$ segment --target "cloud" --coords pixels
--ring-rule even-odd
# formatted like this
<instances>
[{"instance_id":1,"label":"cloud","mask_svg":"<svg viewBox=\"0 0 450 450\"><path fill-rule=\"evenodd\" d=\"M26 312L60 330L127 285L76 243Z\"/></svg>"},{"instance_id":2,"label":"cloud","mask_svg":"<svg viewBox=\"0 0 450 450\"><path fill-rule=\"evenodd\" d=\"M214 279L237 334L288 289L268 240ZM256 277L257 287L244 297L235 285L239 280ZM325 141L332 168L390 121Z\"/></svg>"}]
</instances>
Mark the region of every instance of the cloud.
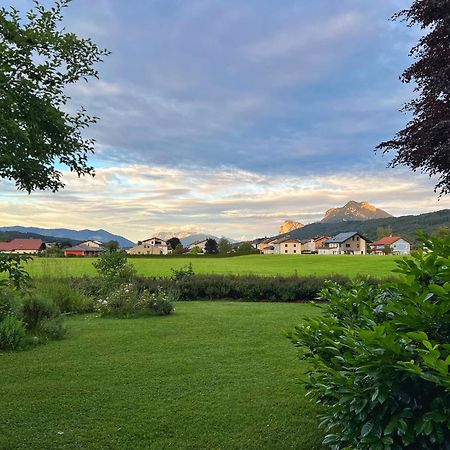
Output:
<instances>
[{"instance_id":1,"label":"cloud","mask_svg":"<svg viewBox=\"0 0 450 450\"><path fill-rule=\"evenodd\" d=\"M232 169L221 169L212 173L201 167L189 171L160 166L133 165L125 167L114 167L99 169L96 177L79 179L72 174L65 174L67 185L65 190L55 194L39 192L28 195L15 191L11 183L1 182L0 209L5 212L0 219L1 226L17 224L49 227L90 228L97 229L102 227L135 240L141 239L162 230L196 230L238 238L250 238L260 235L274 234L284 219L293 219L308 223L320 220L326 209L342 205L351 199L359 201L366 200L395 215L400 215L427 212L450 207L450 199L444 199L438 202L428 178L420 176L412 176L407 172L387 169L383 172L362 171L358 174L349 174L344 170L328 176L301 176L263 175L255 172Z\"/></svg>"}]
</instances>

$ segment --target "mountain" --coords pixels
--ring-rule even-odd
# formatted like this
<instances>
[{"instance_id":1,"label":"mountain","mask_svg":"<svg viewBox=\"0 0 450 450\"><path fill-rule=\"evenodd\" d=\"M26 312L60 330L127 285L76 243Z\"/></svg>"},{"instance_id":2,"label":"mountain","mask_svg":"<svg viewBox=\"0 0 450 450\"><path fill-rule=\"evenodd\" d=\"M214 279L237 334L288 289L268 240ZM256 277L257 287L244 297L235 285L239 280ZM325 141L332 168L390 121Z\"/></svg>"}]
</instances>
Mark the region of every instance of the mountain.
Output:
<instances>
[{"instance_id":1,"label":"mountain","mask_svg":"<svg viewBox=\"0 0 450 450\"><path fill-rule=\"evenodd\" d=\"M372 205L365 201L362 202L350 201L344 206L327 210L324 217L321 221L321 223L334 223L354 221L363 221L393 217L392 215Z\"/></svg>"},{"instance_id":2,"label":"mountain","mask_svg":"<svg viewBox=\"0 0 450 450\"><path fill-rule=\"evenodd\" d=\"M296 229L298 229L303 227L305 226L301 223L296 221L290 220L285 220L281 226L279 232L279 234L282 234L287 233Z\"/></svg>"},{"instance_id":3,"label":"mountain","mask_svg":"<svg viewBox=\"0 0 450 450\"><path fill-rule=\"evenodd\" d=\"M35 233L24 232L14 231L0 231L0 241L5 241L5 242L9 241L13 239L40 239L47 243L56 241L55 237L51 236L43 235ZM80 243L82 241L67 238L63 238L64 242L71 246L74 246Z\"/></svg>"},{"instance_id":4,"label":"mountain","mask_svg":"<svg viewBox=\"0 0 450 450\"><path fill-rule=\"evenodd\" d=\"M342 232L357 231L373 241L377 238L377 230L380 228L390 229L393 235L399 235L411 241L415 241L416 237L415 233L419 228L428 233L432 233L436 229L442 226L450 226L450 208L432 213L396 217L392 217L362 221L349 221L334 223L320 222L306 225L302 228L286 233L291 237L299 239L308 239L319 235L332 236Z\"/></svg>"},{"instance_id":5,"label":"mountain","mask_svg":"<svg viewBox=\"0 0 450 450\"><path fill-rule=\"evenodd\" d=\"M42 235L46 237L46 242L49 236L51 240L60 239L69 239L75 241L97 240L105 243L111 240L115 240L118 241L120 247L131 247L135 245L133 242L119 235L112 234L107 231L102 229L98 230L76 230L63 228L49 229L34 227L12 226L7 227L0 227L0 232L4 231L7 232L17 232Z\"/></svg>"}]
</instances>

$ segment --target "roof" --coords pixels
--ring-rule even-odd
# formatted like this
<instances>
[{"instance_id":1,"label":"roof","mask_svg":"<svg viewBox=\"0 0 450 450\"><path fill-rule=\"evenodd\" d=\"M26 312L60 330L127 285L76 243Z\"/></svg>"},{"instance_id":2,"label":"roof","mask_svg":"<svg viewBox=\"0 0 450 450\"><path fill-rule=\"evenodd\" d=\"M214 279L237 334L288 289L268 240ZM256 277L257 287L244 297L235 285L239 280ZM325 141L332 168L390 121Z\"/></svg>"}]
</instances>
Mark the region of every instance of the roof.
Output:
<instances>
[{"instance_id":1,"label":"roof","mask_svg":"<svg viewBox=\"0 0 450 450\"><path fill-rule=\"evenodd\" d=\"M79 245L65 249L65 251L81 251L100 252L104 252L105 250L104 248L100 248L92 247L85 245Z\"/></svg>"},{"instance_id":2,"label":"roof","mask_svg":"<svg viewBox=\"0 0 450 450\"><path fill-rule=\"evenodd\" d=\"M369 240L359 233L357 232L343 232L345 233L340 233L324 242L328 244L331 243L342 243L346 241L357 234L359 236L368 242L370 242L370 240Z\"/></svg>"},{"instance_id":3,"label":"roof","mask_svg":"<svg viewBox=\"0 0 450 450\"><path fill-rule=\"evenodd\" d=\"M158 237L153 237L146 239L141 242L147 242L153 240L158 240L163 242L166 243L166 240L163 239Z\"/></svg>"},{"instance_id":4,"label":"roof","mask_svg":"<svg viewBox=\"0 0 450 450\"><path fill-rule=\"evenodd\" d=\"M391 245L401 239L403 239L401 237L397 236L387 236L378 240L373 243L374 246L378 246Z\"/></svg>"},{"instance_id":5,"label":"roof","mask_svg":"<svg viewBox=\"0 0 450 450\"><path fill-rule=\"evenodd\" d=\"M0 242L0 251L9 251L32 250L37 251L41 249L46 244L41 239L37 239L31 238L27 239L23 239L17 238L19 239L14 239L9 242Z\"/></svg>"}]
</instances>

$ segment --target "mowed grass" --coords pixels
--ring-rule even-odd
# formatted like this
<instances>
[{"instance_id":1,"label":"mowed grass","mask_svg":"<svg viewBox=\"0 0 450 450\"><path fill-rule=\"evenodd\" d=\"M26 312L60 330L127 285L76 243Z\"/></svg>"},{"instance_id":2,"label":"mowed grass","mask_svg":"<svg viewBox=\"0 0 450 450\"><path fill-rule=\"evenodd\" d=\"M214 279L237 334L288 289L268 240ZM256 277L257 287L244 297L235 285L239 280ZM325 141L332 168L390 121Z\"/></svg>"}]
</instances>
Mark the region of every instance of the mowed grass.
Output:
<instances>
[{"instance_id":1,"label":"mowed grass","mask_svg":"<svg viewBox=\"0 0 450 450\"><path fill-rule=\"evenodd\" d=\"M71 317L67 322L71 333L64 341L54 341L28 351L0 355L1 380L0 387L0 448L55 449L71 448L146 449L320 449L323 435L318 428L317 407L305 399L304 392L296 380L302 371L294 346L282 335L282 329L290 329L304 317L321 313L317 307L302 304L239 303L224 302L189 302L178 304L172 316L124 320L99 318L94 315Z\"/></svg>"},{"instance_id":2,"label":"mowed grass","mask_svg":"<svg viewBox=\"0 0 450 450\"><path fill-rule=\"evenodd\" d=\"M192 263L195 273L235 274L282 275L291 275L295 273L302 275L320 275L339 274L351 276L363 274L381 277L392 275L392 271L396 266L395 262L400 257L388 256L314 255L250 255L246 256L222 258L200 257L188 257L178 258L170 257L132 258L128 259L136 268L139 275L152 276L171 276L171 268L176 269ZM92 265L94 258L36 258L26 265L31 275L38 277L45 276L70 276L95 275L96 271Z\"/></svg>"}]
</instances>

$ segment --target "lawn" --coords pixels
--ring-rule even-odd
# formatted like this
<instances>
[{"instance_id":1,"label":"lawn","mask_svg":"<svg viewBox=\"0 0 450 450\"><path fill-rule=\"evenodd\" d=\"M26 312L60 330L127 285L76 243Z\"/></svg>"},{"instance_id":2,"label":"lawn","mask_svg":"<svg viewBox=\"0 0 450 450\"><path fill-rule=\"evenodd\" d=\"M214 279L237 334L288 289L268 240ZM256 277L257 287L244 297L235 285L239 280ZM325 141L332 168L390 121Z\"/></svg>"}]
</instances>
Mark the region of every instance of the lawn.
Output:
<instances>
[{"instance_id":1,"label":"lawn","mask_svg":"<svg viewBox=\"0 0 450 450\"><path fill-rule=\"evenodd\" d=\"M326 275L334 273L352 276L359 274L368 274L381 277L392 275L392 270L396 267L395 262L399 258L392 256L377 256L369 255L365 256L329 255L251 255L247 256L221 258L199 257L185 257L181 258L167 257L139 258L132 258L128 260L134 264L139 274L149 276L167 276L171 274L171 268L179 268L191 262L196 273L245 274L251 273L262 275L290 275L296 272L300 275ZM92 265L93 259L89 258L36 258L26 266L32 275L38 277L45 275L54 276L68 276L95 275L95 270Z\"/></svg>"},{"instance_id":2,"label":"lawn","mask_svg":"<svg viewBox=\"0 0 450 450\"><path fill-rule=\"evenodd\" d=\"M0 353L1 381L0 448L23 448L198 449L320 449L322 433L318 431L317 407L305 399L303 389L295 382L302 369L294 348L282 334L282 329L290 329L304 317L319 313L318 307L302 304L242 303L223 302L190 302L178 304L172 316L124 320L99 318L93 315L71 317L68 321L70 335L64 341L54 341L28 351L11 354Z\"/></svg>"}]
</instances>

